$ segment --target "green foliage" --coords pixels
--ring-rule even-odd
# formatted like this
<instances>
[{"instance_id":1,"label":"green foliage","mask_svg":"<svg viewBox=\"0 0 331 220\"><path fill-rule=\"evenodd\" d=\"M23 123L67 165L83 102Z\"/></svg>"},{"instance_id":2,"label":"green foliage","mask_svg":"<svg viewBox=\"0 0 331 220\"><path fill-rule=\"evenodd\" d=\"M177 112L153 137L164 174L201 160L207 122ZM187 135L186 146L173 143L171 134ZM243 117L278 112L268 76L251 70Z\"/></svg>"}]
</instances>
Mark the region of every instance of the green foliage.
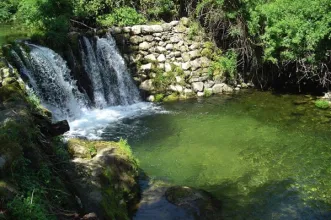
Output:
<instances>
[{"instance_id":1,"label":"green foliage","mask_svg":"<svg viewBox=\"0 0 331 220\"><path fill-rule=\"evenodd\" d=\"M127 141L127 140L121 138L119 142L118 143L119 149L120 149L124 152L130 157L133 157L132 151L130 146Z\"/></svg>"},{"instance_id":2,"label":"green foliage","mask_svg":"<svg viewBox=\"0 0 331 220\"><path fill-rule=\"evenodd\" d=\"M207 30L218 40L221 40L226 49L231 48L235 49L237 53L243 61L243 65L247 65L253 69L259 69L265 64L275 64L279 68L285 67L294 68L304 78L310 78L318 76L320 81L324 85L330 76L329 68L325 67L329 65L328 57L330 56L329 47L331 44L331 28L330 24L331 14L331 3L327 0L275 0L271 1L263 0L238 0L234 1L214 0L200 0L197 5L194 12ZM224 45L226 41L230 42Z\"/></svg>"},{"instance_id":3,"label":"green foliage","mask_svg":"<svg viewBox=\"0 0 331 220\"><path fill-rule=\"evenodd\" d=\"M211 90L205 89L204 92L204 97L210 97L212 95L212 91Z\"/></svg>"},{"instance_id":4,"label":"green foliage","mask_svg":"<svg viewBox=\"0 0 331 220\"><path fill-rule=\"evenodd\" d=\"M100 16L96 19L99 25L107 27L116 25L119 26L131 26L133 25L146 23L146 19L133 8L129 7L123 7L119 8L116 8L113 12L113 13Z\"/></svg>"},{"instance_id":5,"label":"green foliage","mask_svg":"<svg viewBox=\"0 0 331 220\"><path fill-rule=\"evenodd\" d=\"M75 16L79 18L94 18L102 14L106 11L110 12L109 11L112 6L114 6L114 1L112 0L72 0L73 2L74 7L73 11Z\"/></svg>"},{"instance_id":6,"label":"green foliage","mask_svg":"<svg viewBox=\"0 0 331 220\"><path fill-rule=\"evenodd\" d=\"M70 160L70 156L66 145L64 140L62 136L59 136L52 139L52 145L53 147L58 160L59 160L60 163L64 163Z\"/></svg>"},{"instance_id":7,"label":"green foliage","mask_svg":"<svg viewBox=\"0 0 331 220\"><path fill-rule=\"evenodd\" d=\"M215 76L218 75L222 75L225 73L231 79L235 79L237 72L237 54L232 50L230 50L224 55L214 57L215 61L213 61L210 68L210 72Z\"/></svg>"},{"instance_id":8,"label":"green foliage","mask_svg":"<svg viewBox=\"0 0 331 220\"><path fill-rule=\"evenodd\" d=\"M157 90L161 91L165 91L170 84L175 81L175 73L171 71L172 72L164 72L164 70L160 69L154 72L156 72L156 76L153 80L153 83Z\"/></svg>"},{"instance_id":9,"label":"green foliage","mask_svg":"<svg viewBox=\"0 0 331 220\"><path fill-rule=\"evenodd\" d=\"M39 98L34 92L33 90L28 90L28 95L27 100L32 107L33 109L37 110L42 108L40 99Z\"/></svg>"},{"instance_id":10,"label":"green foliage","mask_svg":"<svg viewBox=\"0 0 331 220\"><path fill-rule=\"evenodd\" d=\"M168 96L163 99L164 102L170 102L179 100L179 95L176 93L172 93L172 94Z\"/></svg>"},{"instance_id":11,"label":"green foliage","mask_svg":"<svg viewBox=\"0 0 331 220\"><path fill-rule=\"evenodd\" d=\"M214 58L213 57L213 50L212 50L208 48L204 48L201 52L201 56L206 57L210 59Z\"/></svg>"},{"instance_id":12,"label":"green foliage","mask_svg":"<svg viewBox=\"0 0 331 220\"><path fill-rule=\"evenodd\" d=\"M302 60L307 63L312 64L324 57L327 49L326 45L331 43L331 3L327 0L277 0L258 5L251 13L251 18L249 22L249 29L251 34L259 39L263 45L264 49L264 59L275 63L279 61L295 61Z\"/></svg>"},{"instance_id":13,"label":"green foliage","mask_svg":"<svg viewBox=\"0 0 331 220\"><path fill-rule=\"evenodd\" d=\"M174 1L170 0L140 0L140 7L139 7L142 13L150 20L158 20L163 19L161 20L169 21L173 19L178 13L178 5L176 5Z\"/></svg>"},{"instance_id":14,"label":"green foliage","mask_svg":"<svg viewBox=\"0 0 331 220\"><path fill-rule=\"evenodd\" d=\"M19 1L17 0L2 0L0 3L0 22L9 22L14 19L13 16L16 13Z\"/></svg>"},{"instance_id":15,"label":"green foliage","mask_svg":"<svg viewBox=\"0 0 331 220\"><path fill-rule=\"evenodd\" d=\"M163 94L156 94L155 97L155 102L162 102L162 100L163 100L165 95Z\"/></svg>"},{"instance_id":16,"label":"green foliage","mask_svg":"<svg viewBox=\"0 0 331 220\"><path fill-rule=\"evenodd\" d=\"M189 27L188 38L191 40L193 40L195 36L200 35L202 31L202 28L198 22L192 22Z\"/></svg>"},{"instance_id":17,"label":"green foliage","mask_svg":"<svg viewBox=\"0 0 331 220\"><path fill-rule=\"evenodd\" d=\"M23 196L18 196L13 199L8 205L8 208L12 216L16 219L38 220L42 220L55 219L55 217L48 214L44 203L43 205L42 200L38 194L38 192L33 191L30 196L25 197Z\"/></svg>"},{"instance_id":18,"label":"green foliage","mask_svg":"<svg viewBox=\"0 0 331 220\"><path fill-rule=\"evenodd\" d=\"M315 100L315 105L317 108L324 109L328 109L329 107L329 105L328 101L320 99L316 101Z\"/></svg>"},{"instance_id":19,"label":"green foliage","mask_svg":"<svg viewBox=\"0 0 331 220\"><path fill-rule=\"evenodd\" d=\"M213 42L209 41L208 41L204 43L204 48L212 50L215 48L216 48L216 46Z\"/></svg>"},{"instance_id":20,"label":"green foliage","mask_svg":"<svg viewBox=\"0 0 331 220\"><path fill-rule=\"evenodd\" d=\"M69 29L69 19L72 14L72 6L70 1L66 0L22 0L19 4L18 12L16 14L18 22L19 22L27 26L31 30L32 34L44 39L55 43L56 44L61 44L64 40Z\"/></svg>"},{"instance_id":21,"label":"green foliage","mask_svg":"<svg viewBox=\"0 0 331 220\"><path fill-rule=\"evenodd\" d=\"M22 157L16 160L15 160L12 166L12 176L15 183L19 188L20 194L7 204L10 215L16 219L38 219L42 220L47 219L55 219L55 215L54 217L47 208L50 202L58 200L62 201L69 198L64 197L60 190L58 192L57 189L58 185L53 181L54 177L49 164L46 162L39 162L40 164L36 161L33 162L25 157ZM52 194L48 195L47 188L51 188L56 190Z\"/></svg>"},{"instance_id":22,"label":"green foliage","mask_svg":"<svg viewBox=\"0 0 331 220\"><path fill-rule=\"evenodd\" d=\"M93 157L97 154L97 150L95 146L93 144L89 144L88 147L89 152L91 156L92 157Z\"/></svg>"}]
</instances>

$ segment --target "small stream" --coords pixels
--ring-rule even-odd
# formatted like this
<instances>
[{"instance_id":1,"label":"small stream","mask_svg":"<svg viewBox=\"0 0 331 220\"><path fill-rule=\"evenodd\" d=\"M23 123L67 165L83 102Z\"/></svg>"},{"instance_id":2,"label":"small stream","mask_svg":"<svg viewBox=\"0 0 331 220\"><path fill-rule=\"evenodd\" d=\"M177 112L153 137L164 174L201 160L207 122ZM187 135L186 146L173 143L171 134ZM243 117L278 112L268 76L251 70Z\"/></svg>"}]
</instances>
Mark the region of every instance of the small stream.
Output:
<instances>
[{"instance_id":1,"label":"small stream","mask_svg":"<svg viewBox=\"0 0 331 220\"><path fill-rule=\"evenodd\" d=\"M248 91L235 96L215 96L207 99L182 101L162 105L165 111L161 114L150 114L135 118L126 118L113 123L104 130L100 137L106 140L117 140L121 137L128 139L135 155L139 159L141 168L145 171L148 176L171 184L195 187L207 190L222 201L224 215L224 219L331 219L331 184L330 180L331 172L331 113L327 110L320 110L315 107L313 97L305 96L273 94L269 92ZM154 207L156 212L166 216L171 212L152 203L148 207L144 207L148 212Z\"/></svg>"}]
</instances>

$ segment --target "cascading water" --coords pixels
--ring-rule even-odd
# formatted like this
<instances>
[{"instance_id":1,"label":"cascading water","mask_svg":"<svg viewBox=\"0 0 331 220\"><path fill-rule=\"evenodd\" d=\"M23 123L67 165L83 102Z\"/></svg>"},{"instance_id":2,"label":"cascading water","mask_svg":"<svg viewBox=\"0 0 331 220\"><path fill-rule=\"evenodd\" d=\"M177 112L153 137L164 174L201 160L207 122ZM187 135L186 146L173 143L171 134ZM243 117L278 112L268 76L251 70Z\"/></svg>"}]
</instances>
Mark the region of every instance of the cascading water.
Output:
<instances>
[{"instance_id":1,"label":"cascading water","mask_svg":"<svg viewBox=\"0 0 331 220\"><path fill-rule=\"evenodd\" d=\"M139 92L131 77L125 62L123 58L120 54L115 42L110 34L103 38L96 37L92 38L82 37L79 42L82 66L90 81L90 86L93 93L91 97L79 91L84 91L84 88L78 89L76 82L71 75L65 60L59 55L50 49L32 44L26 43L30 50L26 53L25 46L18 49L12 50L12 56L20 70L21 74L28 79L30 87L41 100L43 105L47 108L52 111L53 115L56 120L65 119L69 120L71 129L68 135L73 136L81 136L93 139L99 139L104 129L112 122L127 118L158 112L160 108L150 103L141 102Z\"/></svg>"},{"instance_id":2,"label":"cascading water","mask_svg":"<svg viewBox=\"0 0 331 220\"><path fill-rule=\"evenodd\" d=\"M60 56L50 49L32 44L25 44L30 47L30 52L27 54L23 48L20 48L20 56L14 51L11 52L17 64L20 68L20 72L29 79L30 86L36 94L41 100L42 104L52 112L55 119L67 119L81 114L82 109L87 107L88 100L86 96L79 91L76 85L76 81L71 78L70 71L67 66L65 61Z\"/></svg>"},{"instance_id":3,"label":"cascading water","mask_svg":"<svg viewBox=\"0 0 331 220\"><path fill-rule=\"evenodd\" d=\"M108 76L107 73L110 73L114 76L104 81L107 81L118 90L117 96L118 100L113 103L109 103L112 105L116 105L117 103L126 105L135 103L140 101L139 93L137 88L134 84L128 72L127 67L123 58L120 54L116 45L115 40L110 36L112 35L107 35L107 38L97 38L97 55L101 69L104 74L104 79L107 79Z\"/></svg>"},{"instance_id":4,"label":"cascading water","mask_svg":"<svg viewBox=\"0 0 331 220\"><path fill-rule=\"evenodd\" d=\"M139 91L138 90L131 78L124 60L118 50L115 42L111 35L107 35L106 38L97 38L90 40L84 36L81 41L82 49L83 65L93 85L94 99L96 106L99 107L123 105L128 105L136 103L140 101ZM95 42L93 47L90 41Z\"/></svg>"},{"instance_id":5,"label":"cascading water","mask_svg":"<svg viewBox=\"0 0 331 220\"><path fill-rule=\"evenodd\" d=\"M105 96L105 92L104 85L102 77L102 74L99 67L95 53L91 44L88 38L84 37L82 38L81 47L82 61L84 68L87 73L90 80L91 80L94 98L95 106L98 108L103 108L107 106L107 102Z\"/></svg>"}]
</instances>

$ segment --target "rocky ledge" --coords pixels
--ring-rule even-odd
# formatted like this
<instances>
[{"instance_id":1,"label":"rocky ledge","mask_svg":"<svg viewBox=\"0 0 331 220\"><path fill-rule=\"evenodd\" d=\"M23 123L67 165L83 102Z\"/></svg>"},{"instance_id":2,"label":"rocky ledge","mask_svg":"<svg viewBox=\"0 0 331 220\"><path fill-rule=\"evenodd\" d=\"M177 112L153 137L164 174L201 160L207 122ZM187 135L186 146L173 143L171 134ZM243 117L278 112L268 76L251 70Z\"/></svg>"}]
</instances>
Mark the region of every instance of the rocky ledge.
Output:
<instances>
[{"instance_id":1,"label":"rocky ledge","mask_svg":"<svg viewBox=\"0 0 331 220\"><path fill-rule=\"evenodd\" d=\"M68 169L67 176L75 187L76 194L82 205L82 207L86 212L95 213L98 219L129 219L130 214L138 200L139 196L139 186L137 182L138 174L138 168L136 160L133 157L130 148L125 141L121 140L120 142L90 141L75 139L71 139L68 143L68 149L73 158L71 165L72 169Z\"/></svg>"},{"instance_id":2,"label":"rocky ledge","mask_svg":"<svg viewBox=\"0 0 331 220\"><path fill-rule=\"evenodd\" d=\"M115 142L90 141L73 139L66 142L58 136L69 130L68 121L52 122L52 114L40 105L38 99L27 91L24 84L16 70L9 67L5 61L0 58L0 202L0 219L129 219L135 205L139 198L139 187L137 183L138 169L137 163L133 157L130 148L125 141Z\"/></svg>"}]
</instances>

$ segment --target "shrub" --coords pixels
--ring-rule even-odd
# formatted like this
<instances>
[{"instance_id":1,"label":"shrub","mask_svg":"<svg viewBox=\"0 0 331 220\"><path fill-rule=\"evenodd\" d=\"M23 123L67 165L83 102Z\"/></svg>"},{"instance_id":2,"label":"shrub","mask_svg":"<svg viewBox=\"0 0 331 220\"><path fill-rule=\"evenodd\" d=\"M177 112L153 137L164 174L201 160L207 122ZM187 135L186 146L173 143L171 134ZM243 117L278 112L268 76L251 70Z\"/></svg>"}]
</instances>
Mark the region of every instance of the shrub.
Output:
<instances>
[{"instance_id":1,"label":"shrub","mask_svg":"<svg viewBox=\"0 0 331 220\"><path fill-rule=\"evenodd\" d=\"M208 89L205 89L204 92L204 97L210 97L212 95L212 91Z\"/></svg>"},{"instance_id":2,"label":"shrub","mask_svg":"<svg viewBox=\"0 0 331 220\"><path fill-rule=\"evenodd\" d=\"M55 219L55 217L53 216L49 216L49 214L45 207L45 204L42 203L42 201L36 191L30 194L32 195L27 197L19 196L15 197L11 202L9 202L8 206L10 213L14 218L19 219L33 219L40 220Z\"/></svg>"},{"instance_id":3,"label":"shrub","mask_svg":"<svg viewBox=\"0 0 331 220\"><path fill-rule=\"evenodd\" d=\"M190 25L188 35L189 40L193 40L195 36L200 35L201 35L202 29L199 23L197 22L192 22Z\"/></svg>"},{"instance_id":4,"label":"shrub","mask_svg":"<svg viewBox=\"0 0 331 220\"><path fill-rule=\"evenodd\" d=\"M155 102L162 102L164 98L165 95L163 94L156 94L155 97Z\"/></svg>"},{"instance_id":5,"label":"shrub","mask_svg":"<svg viewBox=\"0 0 331 220\"><path fill-rule=\"evenodd\" d=\"M97 19L98 24L104 27L117 25L118 26L130 26L138 24L146 23L146 18L142 15L137 12L134 8L128 7L122 7L114 10L113 13L100 16Z\"/></svg>"},{"instance_id":6,"label":"shrub","mask_svg":"<svg viewBox=\"0 0 331 220\"><path fill-rule=\"evenodd\" d=\"M173 20L175 16L176 17L178 13L177 6L172 0L141 0L140 3L140 8L141 10L149 20L163 20L168 21Z\"/></svg>"},{"instance_id":7,"label":"shrub","mask_svg":"<svg viewBox=\"0 0 331 220\"><path fill-rule=\"evenodd\" d=\"M162 91L166 90L169 85L173 82L175 81L175 79L176 73L172 71L164 73L164 71L160 69L156 73L156 77L154 78L153 83L157 90Z\"/></svg>"},{"instance_id":8,"label":"shrub","mask_svg":"<svg viewBox=\"0 0 331 220\"><path fill-rule=\"evenodd\" d=\"M7 22L11 20L14 13L16 12L18 3L19 2L15 2L7 0L2 0L0 3L0 22Z\"/></svg>"},{"instance_id":9,"label":"shrub","mask_svg":"<svg viewBox=\"0 0 331 220\"><path fill-rule=\"evenodd\" d=\"M328 109L329 108L329 104L328 101L322 100L321 99L316 101L315 100L315 105L317 108L324 109Z\"/></svg>"},{"instance_id":10,"label":"shrub","mask_svg":"<svg viewBox=\"0 0 331 220\"><path fill-rule=\"evenodd\" d=\"M233 50L229 50L224 56L218 56L214 58L216 60L211 64L210 71L212 73L214 74L212 75L222 75L225 73L231 80L235 79L237 72L237 55Z\"/></svg>"}]
</instances>

